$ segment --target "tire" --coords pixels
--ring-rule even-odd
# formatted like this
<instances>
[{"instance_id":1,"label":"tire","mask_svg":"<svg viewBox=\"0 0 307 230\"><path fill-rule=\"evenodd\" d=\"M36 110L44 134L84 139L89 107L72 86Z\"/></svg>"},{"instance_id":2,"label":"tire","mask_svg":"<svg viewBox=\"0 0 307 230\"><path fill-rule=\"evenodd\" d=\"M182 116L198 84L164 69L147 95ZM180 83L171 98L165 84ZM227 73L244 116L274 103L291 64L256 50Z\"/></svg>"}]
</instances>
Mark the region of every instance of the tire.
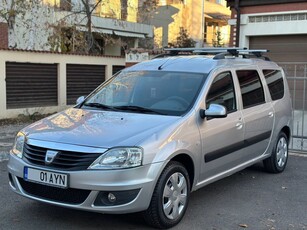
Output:
<instances>
[{"instance_id":1,"label":"tire","mask_svg":"<svg viewBox=\"0 0 307 230\"><path fill-rule=\"evenodd\" d=\"M144 220L150 225L156 228L164 229L165 228L170 228L176 225L180 222L184 215L188 205L190 193L190 182L188 172L182 164L178 162L171 161L167 165L162 172L159 178L154 191L149 208L145 211L143 213Z\"/></svg>"},{"instance_id":2,"label":"tire","mask_svg":"<svg viewBox=\"0 0 307 230\"><path fill-rule=\"evenodd\" d=\"M265 170L271 173L279 173L283 172L286 167L288 159L288 138L284 132L280 132L272 152L271 156L263 161Z\"/></svg>"}]
</instances>

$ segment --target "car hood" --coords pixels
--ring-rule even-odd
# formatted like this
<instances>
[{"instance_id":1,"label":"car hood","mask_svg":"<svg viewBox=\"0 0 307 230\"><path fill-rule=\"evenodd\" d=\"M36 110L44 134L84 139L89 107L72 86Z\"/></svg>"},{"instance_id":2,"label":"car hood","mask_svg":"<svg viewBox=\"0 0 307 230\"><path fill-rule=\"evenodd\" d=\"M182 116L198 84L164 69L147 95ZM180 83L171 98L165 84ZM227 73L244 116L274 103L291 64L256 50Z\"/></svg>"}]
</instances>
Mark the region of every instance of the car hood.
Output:
<instances>
[{"instance_id":1,"label":"car hood","mask_svg":"<svg viewBox=\"0 0 307 230\"><path fill-rule=\"evenodd\" d=\"M154 133L155 133L180 119L181 117L146 114L129 113L105 111L88 110L71 108L51 116L34 123L23 130L27 138L44 141L86 146L105 148L110 148L116 146L133 146Z\"/></svg>"}]
</instances>

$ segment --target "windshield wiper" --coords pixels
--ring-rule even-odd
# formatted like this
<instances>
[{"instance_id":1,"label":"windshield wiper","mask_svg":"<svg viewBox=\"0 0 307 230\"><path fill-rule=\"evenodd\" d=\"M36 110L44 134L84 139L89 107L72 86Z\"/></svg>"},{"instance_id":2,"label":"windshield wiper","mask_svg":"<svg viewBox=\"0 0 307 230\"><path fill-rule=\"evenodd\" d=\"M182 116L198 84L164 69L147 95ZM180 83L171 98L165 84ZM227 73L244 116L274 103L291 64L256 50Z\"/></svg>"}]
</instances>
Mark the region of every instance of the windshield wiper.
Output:
<instances>
[{"instance_id":1,"label":"windshield wiper","mask_svg":"<svg viewBox=\"0 0 307 230\"><path fill-rule=\"evenodd\" d=\"M99 103L86 103L82 105L85 106L92 107L108 110L114 111L118 110L114 108L114 107Z\"/></svg>"},{"instance_id":2,"label":"windshield wiper","mask_svg":"<svg viewBox=\"0 0 307 230\"><path fill-rule=\"evenodd\" d=\"M130 105L128 106L118 106L114 107L115 109L125 111L129 111L145 113L150 113L155 114L166 115L164 114L159 112L151 109L139 106L134 106Z\"/></svg>"}]
</instances>

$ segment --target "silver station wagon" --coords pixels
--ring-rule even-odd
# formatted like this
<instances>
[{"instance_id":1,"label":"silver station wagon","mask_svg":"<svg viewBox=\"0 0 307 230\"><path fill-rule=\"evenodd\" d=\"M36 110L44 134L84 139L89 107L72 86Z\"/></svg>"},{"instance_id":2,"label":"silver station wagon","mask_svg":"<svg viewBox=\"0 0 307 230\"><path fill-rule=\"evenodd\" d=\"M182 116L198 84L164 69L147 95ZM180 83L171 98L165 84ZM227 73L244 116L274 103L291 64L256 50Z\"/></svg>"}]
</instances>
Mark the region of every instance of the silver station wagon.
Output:
<instances>
[{"instance_id":1,"label":"silver station wagon","mask_svg":"<svg viewBox=\"0 0 307 230\"><path fill-rule=\"evenodd\" d=\"M169 49L167 54L125 69L101 85L86 97L80 97L76 106L41 120L23 129L17 134L8 165L10 187L18 194L39 201L64 207L104 213L121 213L142 212L146 222L157 228L169 228L178 224L183 217L188 206L190 193L210 183L230 175L263 160L264 169L273 173L280 173L285 169L288 157L288 145L291 133L292 116L290 95L283 70L275 63L262 56L265 50L215 49L182 49Z\"/></svg>"}]
</instances>

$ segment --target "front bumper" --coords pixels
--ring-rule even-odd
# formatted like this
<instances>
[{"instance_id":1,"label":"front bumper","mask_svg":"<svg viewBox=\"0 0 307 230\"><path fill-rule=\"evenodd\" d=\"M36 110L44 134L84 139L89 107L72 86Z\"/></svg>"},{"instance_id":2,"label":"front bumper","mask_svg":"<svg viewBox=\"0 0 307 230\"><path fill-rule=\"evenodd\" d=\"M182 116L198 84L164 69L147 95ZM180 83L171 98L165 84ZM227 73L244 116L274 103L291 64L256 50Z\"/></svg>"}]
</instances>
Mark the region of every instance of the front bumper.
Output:
<instances>
[{"instance_id":1,"label":"front bumper","mask_svg":"<svg viewBox=\"0 0 307 230\"><path fill-rule=\"evenodd\" d=\"M21 159L15 156L11 155L8 164L8 169L11 188L17 193L28 198L48 203L65 207L104 213L128 213L141 211L147 209L150 203L152 194L157 180L163 168L164 162L146 165L140 167L122 170L93 170L71 171L59 171L51 170L60 173L66 173L69 177L69 188L65 189L48 186L26 181L23 178L24 167L29 167L41 170L50 170L46 168L29 165ZM106 197L110 192L116 195L126 196L129 194L133 196L126 204L124 201L117 205L106 204L98 201L102 196ZM74 199L70 196L78 196L79 201L70 202L70 199Z\"/></svg>"}]
</instances>

